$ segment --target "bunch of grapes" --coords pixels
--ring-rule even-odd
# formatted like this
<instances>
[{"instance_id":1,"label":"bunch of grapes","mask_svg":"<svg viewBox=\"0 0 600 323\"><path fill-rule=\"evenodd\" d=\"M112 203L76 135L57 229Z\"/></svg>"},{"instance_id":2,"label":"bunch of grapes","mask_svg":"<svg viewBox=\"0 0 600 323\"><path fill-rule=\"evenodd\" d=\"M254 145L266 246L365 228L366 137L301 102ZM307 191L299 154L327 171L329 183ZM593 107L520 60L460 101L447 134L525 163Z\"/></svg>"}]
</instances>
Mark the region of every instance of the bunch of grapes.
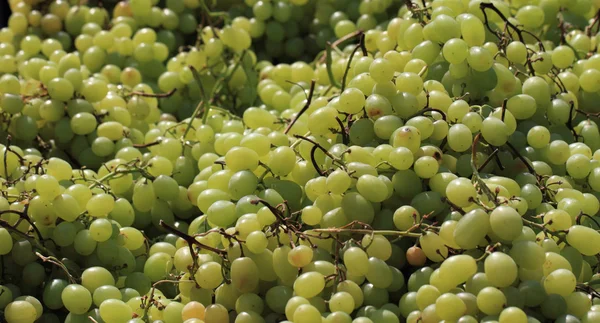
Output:
<instances>
[{"instance_id":1,"label":"bunch of grapes","mask_svg":"<svg viewBox=\"0 0 600 323\"><path fill-rule=\"evenodd\" d=\"M0 320L9 323L99 322L114 323L251 323L542 322L595 322L600 320L600 200L600 132L598 128L600 89L600 4L590 0L490 1L472 0L392 1L388 0L332 1L302 0L218 1L191 0L69 1L10 0L12 15L0 36Z\"/></svg>"}]
</instances>

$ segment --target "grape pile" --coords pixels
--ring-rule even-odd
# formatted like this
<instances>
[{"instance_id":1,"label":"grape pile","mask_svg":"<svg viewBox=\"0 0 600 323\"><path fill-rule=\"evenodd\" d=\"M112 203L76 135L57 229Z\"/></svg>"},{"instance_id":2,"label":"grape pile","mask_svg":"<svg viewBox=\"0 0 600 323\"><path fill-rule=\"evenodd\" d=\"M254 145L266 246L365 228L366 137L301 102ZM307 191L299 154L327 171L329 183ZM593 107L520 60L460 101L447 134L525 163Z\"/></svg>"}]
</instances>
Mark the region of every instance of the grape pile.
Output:
<instances>
[{"instance_id":1,"label":"grape pile","mask_svg":"<svg viewBox=\"0 0 600 323\"><path fill-rule=\"evenodd\" d=\"M503 323L564 322L600 322L600 116L600 2L589 0L434 0L430 1L354 0L131 0L127 1L9 0L13 12L0 36L0 322L13 323L229 323L294 323L499 322Z\"/></svg>"}]
</instances>

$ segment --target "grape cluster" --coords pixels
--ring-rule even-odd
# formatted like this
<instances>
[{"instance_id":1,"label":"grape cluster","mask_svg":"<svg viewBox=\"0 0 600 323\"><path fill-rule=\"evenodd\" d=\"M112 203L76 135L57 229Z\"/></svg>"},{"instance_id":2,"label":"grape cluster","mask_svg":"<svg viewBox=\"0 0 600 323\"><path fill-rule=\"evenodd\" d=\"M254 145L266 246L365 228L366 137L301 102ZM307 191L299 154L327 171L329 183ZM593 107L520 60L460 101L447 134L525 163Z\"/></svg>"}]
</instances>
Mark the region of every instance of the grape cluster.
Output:
<instances>
[{"instance_id":1,"label":"grape cluster","mask_svg":"<svg viewBox=\"0 0 600 323\"><path fill-rule=\"evenodd\" d=\"M9 323L99 322L114 323L246 323L279 322L307 323L486 322L600 322L600 152L599 110L600 88L600 4L590 0L490 1L473 0L389 1L246 0L213 2L201 0L64 1L11 0L12 15L0 34L0 319Z\"/></svg>"}]
</instances>

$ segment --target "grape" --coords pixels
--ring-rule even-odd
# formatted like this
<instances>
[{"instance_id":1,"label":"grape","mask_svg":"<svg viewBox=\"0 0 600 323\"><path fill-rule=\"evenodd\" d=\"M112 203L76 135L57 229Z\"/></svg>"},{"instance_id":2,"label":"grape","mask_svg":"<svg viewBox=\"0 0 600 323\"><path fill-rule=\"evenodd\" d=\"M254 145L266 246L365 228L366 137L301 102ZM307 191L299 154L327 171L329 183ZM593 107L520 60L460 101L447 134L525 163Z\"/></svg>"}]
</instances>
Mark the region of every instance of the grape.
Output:
<instances>
[{"instance_id":1,"label":"grape","mask_svg":"<svg viewBox=\"0 0 600 323\"><path fill-rule=\"evenodd\" d=\"M52 200L53 199L60 194L60 190L58 181L53 177L49 175L43 175L38 177L36 181L36 190L40 196L48 200Z\"/></svg>"},{"instance_id":2,"label":"grape","mask_svg":"<svg viewBox=\"0 0 600 323\"><path fill-rule=\"evenodd\" d=\"M442 261L445 256L449 253L447 248L441 239L438 235L434 233L429 232L421 236L419 240L424 253L429 259L433 261L438 262Z\"/></svg>"},{"instance_id":3,"label":"grape","mask_svg":"<svg viewBox=\"0 0 600 323\"><path fill-rule=\"evenodd\" d=\"M435 301L436 311L440 318L448 320L456 320L461 317L466 310L466 306L464 302L459 297L454 294L446 293L439 296Z\"/></svg>"},{"instance_id":4,"label":"grape","mask_svg":"<svg viewBox=\"0 0 600 323\"><path fill-rule=\"evenodd\" d=\"M472 134L468 127L462 124L457 124L450 127L447 138L448 138L448 145L454 150L458 152L462 152L467 150L471 145L473 139Z\"/></svg>"},{"instance_id":5,"label":"grape","mask_svg":"<svg viewBox=\"0 0 600 323\"><path fill-rule=\"evenodd\" d=\"M0 228L0 255L5 255L10 253L12 249L13 245L13 241L11 236L9 232L4 228Z\"/></svg>"},{"instance_id":6,"label":"grape","mask_svg":"<svg viewBox=\"0 0 600 323\"><path fill-rule=\"evenodd\" d=\"M570 227L567 236L567 242L576 249L584 255L591 255L596 254L596 246L597 246L594 242L600 237L596 231L590 228L583 226L575 225Z\"/></svg>"},{"instance_id":7,"label":"grape","mask_svg":"<svg viewBox=\"0 0 600 323\"><path fill-rule=\"evenodd\" d=\"M70 312L74 314L83 314L87 312L92 303L92 297L90 292L84 286L76 284L70 284L64 288L61 294L61 298L63 303L65 307Z\"/></svg>"},{"instance_id":8,"label":"grape","mask_svg":"<svg viewBox=\"0 0 600 323\"><path fill-rule=\"evenodd\" d=\"M452 277L451 281L451 285L456 285L465 281L476 272L476 265L473 258L469 256L461 255L457 255L449 258L444 262L440 268L440 278L446 278Z\"/></svg>"},{"instance_id":9,"label":"grape","mask_svg":"<svg viewBox=\"0 0 600 323\"><path fill-rule=\"evenodd\" d=\"M482 72L487 70L491 68L493 63L493 59L492 55L486 48L474 46L470 48L468 54L466 58L469 65L476 71Z\"/></svg>"},{"instance_id":10,"label":"grape","mask_svg":"<svg viewBox=\"0 0 600 323\"><path fill-rule=\"evenodd\" d=\"M467 58L468 54L468 46L466 42L460 39L451 39L444 43L443 50L442 50L444 57L449 63L454 64L459 64L463 62Z\"/></svg>"},{"instance_id":11,"label":"grape","mask_svg":"<svg viewBox=\"0 0 600 323\"><path fill-rule=\"evenodd\" d=\"M509 241L515 239L520 233L523 226L522 222L521 217L513 208L505 206L500 206L490 213L489 220L490 218L490 226L491 230L501 238Z\"/></svg>"},{"instance_id":12,"label":"grape","mask_svg":"<svg viewBox=\"0 0 600 323\"><path fill-rule=\"evenodd\" d=\"M302 297L309 298L313 297L319 294L325 286L325 282L324 277L321 273L315 272L308 272L299 276L294 283L294 292L298 295Z\"/></svg>"},{"instance_id":13,"label":"grape","mask_svg":"<svg viewBox=\"0 0 600 323\"><path fill-rule=\"evenodd\" d=\"M351 272L356 275L365 275L369 271L368 258L367 254L361 249L357 247L351 247L344 252L344 263Z\"/></svg>"},{"instance_id":14,"label":"grape","mask_svg":"<svg viewBox=\"0 0 600 323\"><path fill-rule=\"evenodd\" d=\"M506 305L506 298L504 294L498 289L493 287L486 287L479 292L477 296L477 305L482 312L489 315L498 315Z\"/></svg>"},{"instance_id":15,"label":"grape","mask_svg":"<svg viewBox=\"0 0 600 323\"><path fill-rule=\"evenodd\" d=\"M564 297L568 296L574 290L576 281L575 277L572 272L566 269L557 269L546 276L543 283L546 293L551 294L556 294L560 295Z\"/></svg>"},{"instance_id":16,"label":"grape","mask_svg":"<svg viewBox=\"0 0 600 323\"><path fill-rule=\"evenodd\" d=\"M358 192L362 195L368 200L372 202L380 202L388 196L388 189L385 183L379 178L371 175L365 174L358 178L356 185Z\"/></svg>"},{"instance_id":17,"label":"grape","mask_svg":"<svg viewBox=\"0 0 600 323\"><path fill-rule=\"evenodd\" d=\"M34 306L28 302L23 300L18 300L8 304L4 309L5 318L9 322L34 322L38 316L36 310Z\"/></svg>"},{"instance_id":18,"label":"grape","mask_svg":"<svg viewBox=\"0 0 600 323\"><path fill-rule=\"evenodd\" d=\"M495 252L486 258L485 263L485 273L490 283L497 287L506 287L512 285L516 278L518 274L517 270L517 266L510 256L500 252Z\"/></svg>"}]
</instances>

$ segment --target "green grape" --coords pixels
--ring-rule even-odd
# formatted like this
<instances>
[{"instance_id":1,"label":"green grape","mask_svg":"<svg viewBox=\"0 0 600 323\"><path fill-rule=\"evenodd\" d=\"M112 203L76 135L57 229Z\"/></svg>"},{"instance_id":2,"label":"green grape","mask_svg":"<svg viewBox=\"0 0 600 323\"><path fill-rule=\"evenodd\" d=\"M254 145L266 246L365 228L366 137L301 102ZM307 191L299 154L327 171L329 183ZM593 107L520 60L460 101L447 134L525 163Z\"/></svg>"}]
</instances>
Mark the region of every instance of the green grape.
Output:
<instances>
[{"instance_id":1,"label":"green grape","mask_svg":"<svg viewBox=\"0 0 600 323\"><path fill-rule=\"evenodd\" d=\"M444 57L449 63L454 64L459 64L463 62L467 58L468 54L468 46L466 42L462 40L457 38L458 39L451 39L444 43L443 50L442 50Z\"/></svg>"},{"instance_id":2,"label":"green grape","mask_svg":"<svg viewBox=\"0 0 600 323\"><path fill-rule=\"evenodd\" d=\"M435 301L436 311L440 318L447 320L456 320L462 316L465 312L467 308L465 304L461 298L454 294L446 293L439 296Z\"/></svg>"},{"instance_id":3,"label":"green grape","mask_svg":"<svg viewBox=\"0 0 600 323\"><path fill-rule=\"evenodd\" d=\"M390 143L394 148L399 147L404 147L409 149L413 154L416 153L420 145L421 139L421 135L420 131L416 128L412 126L404 126L395 130L390 139Z\"/></svg>"},{"instance_id":4,"label":"green grape","mask_svg":"<svg viewBox=\"0 0 600 323\"><path fill-rule=\"evenodd\" d=\"M292 266L299 268L307 266L313 259L313 251L309 246L299 245L290 250L288 254L288 260Z\"/></svg>"},{"instance_id":5,"label":"green grape","mask_svg":"<svg viewBox=\"0 0 600 323\"><path fill-rule=\"evenodd\" d=\"M306 272L299 276L296 280L293 285L295 293L300 296L307 298L313 297L319 294L323 289L325 285L324 277L321 273L315 272Z\"/></svg>"},{"instance_id":6,"label":"green grape","mask_svg":"<svg viewBox=\"0 0 600 323\"><path fill-rule=\"evenodd\" d=\"M534 126L528 131L527 136L527 141L529 145L537 149L540 149L548 145L550 141L550 133L546 127L540 126Z\"/></svg>"},{"instance_id":7,"label":"green grape","mask_svg":"<svg viewBox=\"0 0 600 323\"><path fill-rule=\"evenodd\" d=\"M122 297L121 293L118 288L109 285L105 285L105 286L98 287L93 293L93 301L96 306L100 306L105 300L114 299L120 300Z\"/></svg>"},{"instance_id":8,"label":"green grape","mask_svg":"<svg viewBox=\"0 0 600 323\"><path fill-rule=\"evenodd\" d=\"M448 249L443 242L440 237L436 234L431 232L427 232L426 234L422 235L419 239L422 248L426 256L431 260L435 262L441 262L445 256L446 257L448 253Z\"/></svg>"},{"instance_id":9,"label":"green grape","mask_svg":"<svg viewBox=\"0 0 600 323\"><path fill-rule=\"evenodd\" d=\"M231 280L233 285L239 292L244 293L250 292L256 289L258 285L259 280L258 273L258 269L256 265L252 259L247 257L241 257L233 261L231 265Z\"/></svg>"},{"instance_id":10,"label":"green grape","mask_svg":"<svg viewBox=\"0 0 600 323\"><path fill-rule=\"evenodd\" d=\"M552 319L556 319L561 315L565 314L567 310L567 305L565 299L561 296L557 294L550 294L544 301L541 305L541 311L544 316Z\"/></svg>"},{"instance_id":11,"label":"green grape","mask_svg":"<svg viewBox=\"0 0 600 323\"><path fill-rule=\"evenodd\" d=\"M0 228L0 255L5 255L10 253L12 249L13 245L13 241L11 236L9 232L4 228Z\"/></svg>"},{"instance_id":12,"label":"green grape","mask_svg":"<svg viewBox=\"0 0 600 323\"><path fill-rule=\"evenodd\" d=\"M97 102L101 100L105 97L108 92L107 84L103 81L96 79L88 79L83 82L81 90L81 94L90 102Z\"/></svg>"},{"instance_id":13,"label":"green grape","mask_svg":"<svg viewBox=\"0 0 600 323\"><path fill-rule=\"evenodd\" d=\"M171 270L173 266L173 262L171 256L167 254L162 252L158 252L150 256L146 261L144 265L144 274L152 281L157 281L163 279L168 275Z\"/></svg>"},{"instance_id":14,"label":"green grape","mask_svg":"<svg viewBox=\"0 0 600 323\"><path fill-rule=\"evenodd\" d=\"M430 178L434 176L437 172L439 168L439 163L435 158L428 156L424 156L418 158L414 163L413 168L416 174L421 178Z\"/></svg>"},{"instance_id":15,"label":"green grape","mask_svg":"<svg viewBox=\"0 0 600 323\"><path fill-rule=\"evenodd\" d=\"M490 221L490 226L491 230L501 238L509 241L515 239L520 233L523 226L522 222L521 217L517 211L510 207L502 206L495 209L491 212L489 217Z\"/></svg>"},{"instance_id":16,"label":"green grape","mask_svg":"<svg viewBox=\"0 0 600 323\"><path fill-rule=\"evenodd\" d=\"M399 170L405 170L409 169L412 165L414 161L414 157L412 152L410 149L403 147L398 147L390 152L389 157L389 161L391 165L395 168Z\"/></svg>"},{"instance_id":17,"label":"green grape","mask_svg":"<svg viewBox=\"0 0 600 323\"><path fill-rule=\"evenodd\" d=\"M468 127L464 125L459 123L452 126L449 129L447 137L448 139L448 144L453 151L461 152L465 151L471 147L473 139L471 131Z\"/></svg>"},{"instance_id":18,"label":"green grape","mask_svg":"<svg viewBox=\"0 0 600 323\"><path fill-rule=\"evenodd\" d=\"M53 236L52 237L54 242L61 247L65 247L70 245L74 242L77 232L74 224L67 222L62 222L58 224L53 232Z\"/></svg>"},{"instance_id":19,"label":"green grape","mask_svg":"<svg viewBox=\"0 0 600 323\"><path fill-rule=\"evenodd\" d=\"M359 177L356 183L356 187L359 193L363 196L368 200L372 202L381 202L389 195L387 186L380 178L370 175L366 174Z\"/></svg>"},{"instance_id":20,"label":"green grape","mask_svg":"<svg viewBox=\"0 0 600 323\"><path fill-rule=\"evenodd\" d=\"M450 201L458 206L462 207L466 207L472 204L476 197L476 191L470 180L463 178L456 178L449 182L446 187L444 192Z\"/></svg>"},{"instance_id":21,"label":"green grape","mask_svg":"<svg viewBox=\"0 0 600 323\"><path fill-rule=\"evenodd\" d=\"M258 154L254 151L248 148L242 147L237 147L228 151L225 156L225 161L229 169L237 172L238 171L247 169L252 171L258 167Z\"/></svg>"},{"instance_id":22,"label":"green grape","mask_svg":"<svg viewBox=\"0 0 600 323\"><path fill-rule=\"evenodd\" d=\"M204 318L205 312L205 307L202 303L194 301L192 301L184 305L181 311L181 319L185 321L193 319L200 319Z\"/></svg>"},{"instance_id":23,"label":"green grape","mask_svg":"<svg viewBox=\"0 0 600 323\"><path fill-rule=\"evenodd\" d=\"M208 262L201 265L195 275L195 280L198 285L203 288L208 289L213 289L220 285L223 280L221 269L221 265L215 262Z\"/></svg>"},{"instance_id":24,"label":"green grape","mask_svg":"<svg viewBox=\"0 0 600 323\"><path fill-rule=\"evenodd\" d=\"M348 88L340 95L337 107L339 111L344 113L355 114L361 111L366 103L365 98L363 93L359 89L355 88Z\"/></svg>"},{"instance_id":25,"label":"green grape","mask_svg":"<svg viewBox=\"0 0 600 323\"><path fill-rule=\"evenodd\" d=\"M567 159L566 164L566 170L570 176L576 179L581 179L587 177L591 170L590 159L586 156L582 154L573 154Z\"/></svg>"},{"instance_id":26,"label":"green grape","mask_svg":"<svg viewBox=\"0 0 600 323\"><path fill-rule=\"evenodd\" d=\"M8 93L4 93L0 99L0 106L2 107L3 111L7 112L11 114L15 114L20 113L23 109L24 105L21 98L17 95Z\"/></svg>"},{"instance_id":27,"label":"green grape","mask_svg":"<svg viewBox=\"0 0 600 323\"><path fill-rule=\"evenodd\" d=\"M587 227L579 225L575 225L570 227L566 238L568 243L577 250L584 255L595 255L597 246L595 243L600 237L597 231Z\"/></svg>"},{"instance_id":28,"label":"green grape","mask_svg":"<svg viewBox=\"0 0 600 323\"><path fill-rule=\"evenodd\" d=\"M113 210L115 202L112 196L105 193L100 193L102 194L97 194L93 196L87 201L86 205L86 209L89 215L95 217L105 217Z\"/></svg>"},{"instance_id":29,"label":"green grape","mask_svg":"<svg viewBox=\"0 0 600 323\"><path fill-rule=\"evenodd\" d=\"M34 322L38 316L36 309L32 304L26 301L22 300L17 300L10 303L4 308L4 314L7 322Z\"/></svg>"},{"instance_id":30,"label":"green grape","mask_svg":"<svg viewBox=\"0 0 600 323\"><path fill-rule=\"evenodd\" d=\"M481 125L481 133L484 139L489 143L495 146L500 146L504 145L507 141L510 134L506 124L501 120L493 117L489 117L484 119Z\"/></svg>"},{"instance_id":31,"label":"green grape","mask_svg":"<svg viewBox=\"0 0 600 323\"><path fill-rule=\"evenodd\" d=\"M86 314L92 303L92 297L90 291L81 285L75 284L70 284L64 288L61 294L61 298L64 305L66 309L70 312L74 314Z\"/></svg>"},{"instance_id":32,"label":"green grape","mask_svg":"<svg viewBox=\"0 0 600 323\"><path fill-rule=\"evenodd\" d=\"M36 180L36 190L39 195L43 198L47 200L51 200L60 194L60 187L58 182L53 176L47 175L41 175Z\"/></svg>"},{"instance_id":33,"label":"green grape","mask_svg":"<svg viewBox=\"0 0 600 323\"><path fill-rule=\"evenodd\" d=\"M552 61L553 65L560 69L568 68L573 62L575 58L575 53L570 47L566 46L557 46L552 52Z\"/></svg>"},{"instance_id":34,"label":"green grape","mask_svg":"<svg viewBox=\"0 0 600 323\"><path fill-rule=\"evenodd\" d=\"M60 279L54 279L46 283L44 287L43 294L43 298L42 298L44 305L50 309L54 310L59 309L63 307L63 303L61 298L61 294L64 289L69 285L67 281Z\"/></svg>"},{"instance_id":35,"label":"green grape","mask_svg":"<svg viewBox=\"0 0 600 323\"><path fill-rule=\"evenodd\" d=\"M133 311L127 304L120 300L116 299L108 299L103 301L99 307L100 315L103 320L113 322L124 322L130 319L133 313Z\"/></svg>"},{"instance_id":36,"label":"green grape","mask_svg":"<svg viewBox=\"0 0 600 323\"><path fill-rule=\"evenodd\" d=\"M92 238L93 239L98 242L103 242L109 239L112 235L113 230L112 225L110 221L106 219L96 219L91 223L89 231Z\"/></svg>"},{"instance_id":37,"label":"green grape","mask_svg":"<svg viewBox=\"0 0 600 323\"><path fill-rule=\"evenodd\" d=\"M519 241L515 242L509 254L517 264L518 266L523 268L532 270L537 269L542 266L545 260L544 249L537 244L531 241Z\"/></svg>"},{"instance_id":38,"label":"green grape","mask_svg":"<svg viewBox=\"0 0 600 323\"><path fill-rule=\"evenodd\" d=\"M74 133L80 135L84 135L89 134L95 130L97 125L96 118L90 113L85 112L81 112L74 115L70 122L71 128Z\"/></svg>"},{"instance_id":39,"label":"green grape","mask_svg":"<svg viewBox=\"0 0 600 323\"><path fill-rule=\"evenodd\" d=\"M574 275L570 270L564 269L557 269L545 277L543 284L546 293L551 294L557 294L566 297L575 290L576 279Z\"/></svg>"},{"instance_id":40,"label":"green grape","mask_svg":"<svg viewBox=\"0 0 600 323\"><path fill-rule=\"evenodd\" d=\"M424 309L428 306L435 303L437 299L442 295L437 288L431 285L426 284L420 287L416 293L415 298L416 305L417 305L419 310Z\"/></svg>"},{"instance_id":41,"label":"green grape","mask_svg":"<svg viewBox=\"0 0 600 323\"><path fill-rule=\"evenodd\" d=\"M544 275L546 276L556 269L561 269L573 270L568 260L564 257L557 253L553 252L546 252L545 262L543 269Z\"/></svg>"},{"instance_id":42,"label":"green grape","mask_svg":"<svg viewBox=\"0 0 600 323\"><path fill-rule=\"evenodd\" d=\"M278 147L270 153L268 165L271 170L275 175L284 176L290 173L293 169L296 159L296 155L292 148L287 147L283 146L282 147Z\"/></svg>"},{"instance_id":43,"label":"green grape","mask_svg":"<svg viewBox=\"0 0 600 323\"><path fill-rule=\"evenodd\" d=\"M510 286L516 279L518 274L517 270L517 266L510 256L500 252L494 252L486 258L485 263L485 273L488 280L493 286L501 288Z\"/></svg>"},{"instance_id":44,"label":"green grape","mask_svg":"<svg viewBox=\"0 0 600 323\"><path fill-rule=\"evenodd\" d=\"M146 182L142 180L135 184L133 190L133 194L132 198L133 202L133 206L138 210L144 212L150 211L151 207L152 209L153 202L156 198L153 186Z\"/></svg>"},{"instance_id":45,"label":"green grape","mask_svg":"<svg viewBox=\"0 0 600 323\"><path fill-rule=\"evenodd\" d=\"M456 255L452 256L442 263L442 265L439 270L440 277L446 280L450 280L450 284L454 286L466 281L474 274L476 273L476 265L473 258L469 256L463 255Z\"/></svg>"},{"instance_id":46,"label":"green grape","mask_svg":"<svg viewBox=\"0 0 600 323\"><path fill-rule=\"evenodd\" d=\"M493 63L493 56L486 48L474 46L470 48L468 54L466 58L469 65L472 69L479 72L483 72L488 70L492 67Z\"/></svg>"},{"instance_id":47,"label":"green grape","mask_svg":"<svg viewBox=\"0 0 600 323\"><path fill-rule=\"evenodd\" d=\"M357 247L351 247L344 252L344 263L351 273L355 275L366 275L369 270L369 263L367 254L361 249Z\"/></svg>"},{"instance_id":48,"label":"green grape","mask_svg":"<svg viewBox=\"0 0 600 323\"><path fill-rule=\"evenodd\" d=\"M484 287L477 295L477 305L480 310L484 313L488 315L498 315L506 305L506 298L504 294L498 289L493 287Z\"/></svg>"}]
</instances>

